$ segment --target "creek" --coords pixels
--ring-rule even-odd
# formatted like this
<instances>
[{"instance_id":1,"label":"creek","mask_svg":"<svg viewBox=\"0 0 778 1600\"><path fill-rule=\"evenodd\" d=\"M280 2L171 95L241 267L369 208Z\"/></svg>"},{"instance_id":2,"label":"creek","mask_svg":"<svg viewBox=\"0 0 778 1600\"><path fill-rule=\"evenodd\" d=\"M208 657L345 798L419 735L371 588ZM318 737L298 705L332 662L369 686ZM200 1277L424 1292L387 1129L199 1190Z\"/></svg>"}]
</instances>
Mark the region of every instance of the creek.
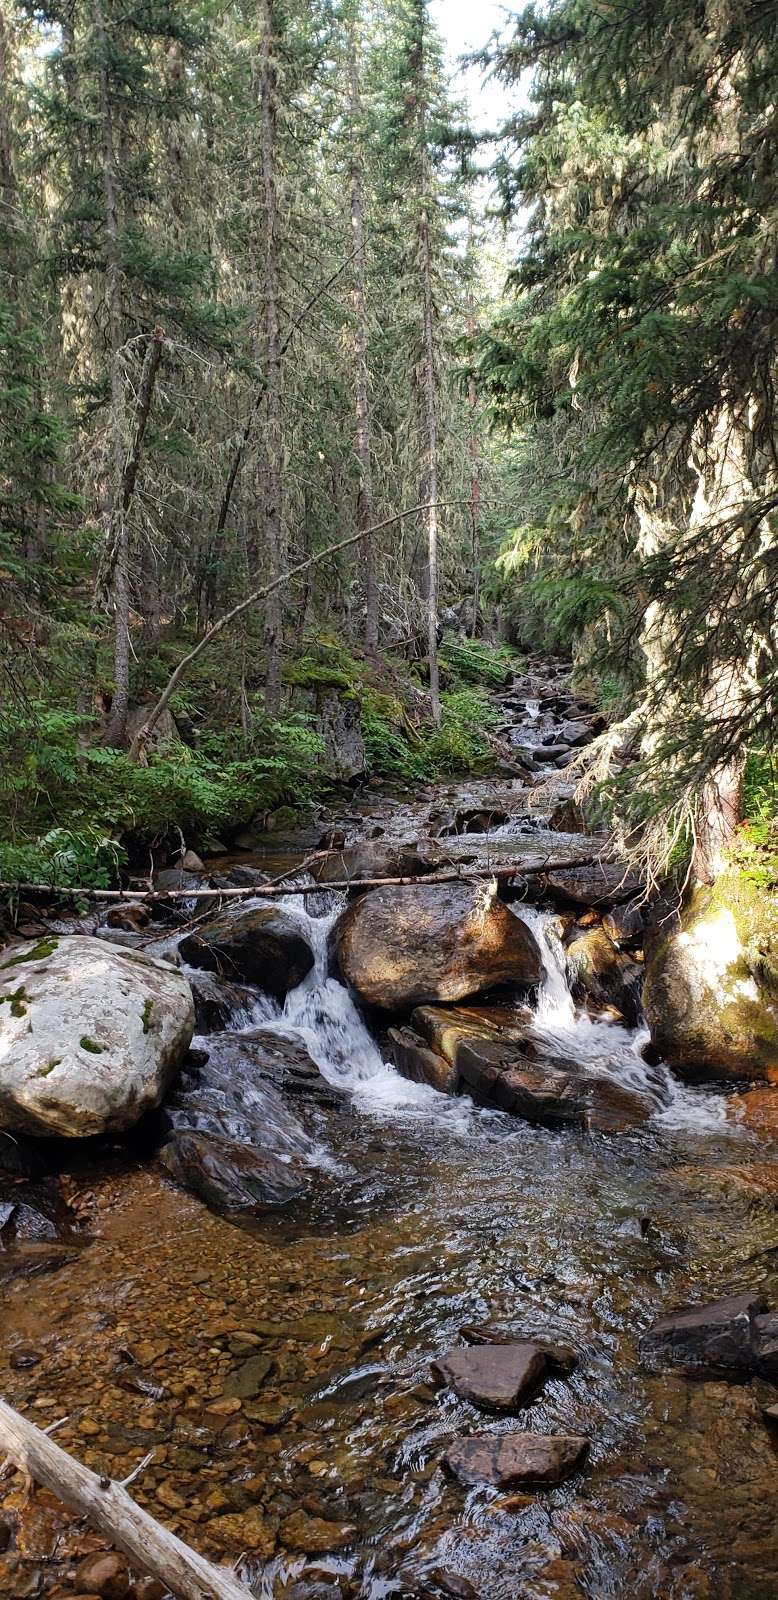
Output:
<instances>
[{"instance_id":1,"label":"creek","mask_svg":"<svg viewBox=\"0 0 778 1600\"><path fill-rule=\"evenodd\" d=\"M374 1600L452 1596L461 1600L611 1600L767 1600L778 1595L775 1447L761 1416L759 1386L695 1380L641 1366L637 1338L663 1309L748 1288L778 1298L778 1222L760 1145L726 1115L726 1101L710 1090L687 1088L643 1056L646 1034L580 1008L571 994L557 916L544 905L513 908L534 927L545 971L529 1031L536 1049L638 1090L651 1104L645 1125L611 1136L539 1127L401 1078L344 986L329 973L328 934L343 902L324 889L306 905L290 896L284 907L302 922L316 957L313 971L281 1004L257 993L224 1031L195 1041L231 1074L251 1040L280 1032L302 1042L337 1095L335 1111L310 1116L292 1105L274 1147L305 1162L312 1174L310 1197L296 1209L237 1227L211 1213L126 1146L86 1157L67 1181L92 1240L53 1274L14 1280L6 1287L1 1392L43 1425L65 1417L57 1438L88 1464L122 1478L153 1451L131 1492L213 1560L236 1559L261 1600ZM340 820L347 842L370 836L413 838L477 810L507 819L475 835L456 831L445 842L464 858L533 861L549 848L575 859L582 836L559 834L508 775L408 797L370 794ZM489 1322L574 1347L579 1359L573 1375L552 1377L520 1419L490 1416L430 1382L430 1361L459 1342L462 1326ZM449 1443L475 1431L499 1433L526 1426L539 1433L583 1434L591 1441L588 1465L560 1488L519 1494L457 1484L440 1467ZM9 1498L25 1535L7 1595L66 1595L73 1560L100 1545L44 1493L27 1502L17 1485ZM512 691L508 734L515 748L541 751L560 721L544 681ZM269 1101L247 1074L235 1100L244 1126L272 1124ZM221 1127L239 1112L214 1088L205 1112ZM565 787L542 760L537 764L557 803ZM285 862L289 847L270 842L260 864Z\"/></svg>"}]
</instances>

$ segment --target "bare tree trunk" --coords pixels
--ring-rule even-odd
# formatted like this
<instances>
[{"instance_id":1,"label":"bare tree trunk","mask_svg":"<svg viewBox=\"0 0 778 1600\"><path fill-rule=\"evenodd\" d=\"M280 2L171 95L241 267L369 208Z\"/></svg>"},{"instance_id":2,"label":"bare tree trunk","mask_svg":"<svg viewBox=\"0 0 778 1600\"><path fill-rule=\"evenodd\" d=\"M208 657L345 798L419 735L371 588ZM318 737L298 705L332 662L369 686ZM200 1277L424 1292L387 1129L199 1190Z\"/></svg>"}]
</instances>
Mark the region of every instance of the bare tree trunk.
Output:
<instances>
[{"instance_id":1,"label":"bare tree trunk","mask_svg":"<svg viewBox=\"0 0 778 1600\"><path fill-rule=\"evenodd\" d=\"M374 651L378 643L378 600L374 541L367 531L373 520L372 471L370 432L369 381L367 354L367 333L366 288L367 261L364 211L364 181L361 138L362 103L357 38L352 14L349 29L348 54L349 65L352 155L351 170L351 216L354 263L352 298L354 311L354 375L357 449L360 471L358 498L358 528L365 533L362 549L365 590L365 619L364 642L367 650Z\"/></svg>"},{"instance_id":2,"label":"bare tree trunk","mask_svg":"<svg viewBox=\"0 0 778 1600\"><path fill-rule=\"evenodd\" d=\"M438 655L439 590L438 431L432 268L428 214L426 208L421 215L421 248L422 258L424 322L423 356L424 422L425 496L430 505L427 513L428 565L427 617L431 710L433 723L439 726L441 719Z\"/></svg>"},{"instance_id":3,"label":"bare tree trunk","mask_svg":"<svg viewBox=\"0 0 778 1600\"><path fill-rule=\"evenodd\" d=\"M470 427L468 444L471 472L470 489L471 545L472 573L472 615L470 633L471 638L475 638L478 630L478 619L480 604L480 541L481 495L480 467L477 422L477 407L478 401L475 377L471 371L468 378L468 403L470 415ZM469 296L468 335L471 340L475 337L476 328L473 296Z\"/></svg>"},{"instance_id":4,"label":"bare tree trunk","mask_svg":"<svg viewBox=\"0 0 778 1600\"><path fill-rule=\"evenodd\" d=\"M122 290L113 121L106 61L108 45L101 0L93 0L93 19L100 46L99 86L107 265L106 270L110 360L110 443L111 453L106 501L106 541L112 557L112 596L115 620L114 643L114 692L111 718L106 737L107 744L119 746L125 743L129 700L130 642L129 638L130 586L128 533L123 503L124 442L124 387L120 363L122 340Z\"/></svg>"},{"instance_id":5,"label":"bare tree trunk","mask_svg":"<svg viewBox=\"0 0 778 1600\"><path fill-rule=\"evenodd\" d=\"M262 36L260 55L260 138L265 250L264 305L267 424L266 442L267 466L265 489L264 528L269 573L273 579L282 573L284 557L282 495L284 440L282 409L283 379L279 314L280 287L279 254L280 248L277 185L277 85L275 0L261 0ZM280 711L283 638L283 594L277 586L268 596L265 613L266 660L265 703L268 715L276 718Z\"/></svg>"},{"instance_id":6,"label":"bare tree trunk","mask_svg":"<svg viewBox=\"0 0 778 1600\"><path fill-rule=\"evenodd\" d=\"M95 1474L58 1446L53 1439L0 1399L0 1449L18 1469L71 1506L127 1556L138 1569L156 1578L179 1600L251 1600L251 1592L229 1569L214 1567L136 1504L123 1485Z\"/></svg>"}]
</instances>

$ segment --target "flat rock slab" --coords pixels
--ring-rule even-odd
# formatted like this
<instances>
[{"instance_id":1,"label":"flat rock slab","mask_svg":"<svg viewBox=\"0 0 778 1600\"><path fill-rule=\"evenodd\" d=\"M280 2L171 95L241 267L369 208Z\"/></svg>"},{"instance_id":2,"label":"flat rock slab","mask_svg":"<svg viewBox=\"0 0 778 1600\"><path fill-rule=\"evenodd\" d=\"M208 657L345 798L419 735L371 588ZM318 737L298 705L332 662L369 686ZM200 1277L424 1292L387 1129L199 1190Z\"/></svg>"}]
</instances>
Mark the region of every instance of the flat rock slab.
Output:
<instances>
[{"instance_id":1,"label":"flat rock slab","mask_svg":"<svg viewBox=\"0 0 778 1600\"><path fill-rule=\"evenodd\" d=\"M585 1461L590 1442L581 1436L549 1436L527 1433L512 1433L500 1436L480 1435L454 1442L444 1457L444 1464L462 1484L471 1485L486 1483L502 1489L526 1485L553 1486L565 1480Z\"/></svg>"},{"instance_id":2,"label":"flat rock slab","mask_svg":"<svg viewBox=\"0 0 778 1600\"><path fill-rule=\"evenodd\" d=\"M454 1348L433 1362L432 1371L435 1378L453 1389L460 1397L486 1409L501 1412L510 1412L528 1403L536 1393L548 1371L547 1355L533 1343L513 1343L509 1344L487 1344L469 1348Z\"/></svg>"},{"instance_id":3,"label":"flat rock slab","mask_svg":"<svg viewBox=\"0 0 778 1600\"><path fill-rule=\"evenodd\" d=\"M758 1348L770 1331L764 1324L774 1319L761 1316L767 1309L764 1298L750 1293L727 1297L706 1305L679 1308L656 1322L641 1339L639 1346L641 1357L654 1361L667 1361L687 1369L703 1369L711 1374L735 1371L748 1372L754 1370L759 1358Z\"/></svg>"}]
</instances>

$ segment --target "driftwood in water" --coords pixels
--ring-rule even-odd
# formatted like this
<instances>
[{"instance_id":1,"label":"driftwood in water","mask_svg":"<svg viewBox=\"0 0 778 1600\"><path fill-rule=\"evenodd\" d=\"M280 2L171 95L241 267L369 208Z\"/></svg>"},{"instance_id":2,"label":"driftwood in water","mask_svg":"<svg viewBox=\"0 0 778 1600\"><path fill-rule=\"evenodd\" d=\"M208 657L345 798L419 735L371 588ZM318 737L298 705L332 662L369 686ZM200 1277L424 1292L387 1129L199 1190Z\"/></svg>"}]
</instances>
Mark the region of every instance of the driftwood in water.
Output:
<instances>
[{"instance_id":1,"label":"driftwood in water","mask_svg":"<svg viewBox=\"0 0 778 1600\"><path fill-rule=\"evenodd\" d=\"M497 866L476 871L402 877L365 879L347 879L303 885L277 883L239 888L223 888L163 890L108 890L25 883L0 883L0 893L27 894L48 897L145 904L187 900L210 900L219 901L290 896L305 896L334 891L367 891L387 887L430 886L495 880L503 883L542 875L549 871L561 869L568 870L595 865L602 857L590 856L565 861L549 858L541 864Z\"/></svg>"},{"instance_id":2,"label":"driftwood in water","mask_svg":"<svg viewBox=\"0 0 778 1600\"><path fill-rule=\"evenodd\" d=\"M19 1470L27 1474L81 1514L140 1570L162 1582L178 1600L250 1600L250 1591L228 1570L215 1567L170 1532L138 1505L120 1484L97 1476L0 1399L0 1455L4 1452Z\"/></svg>"}]
</instances>

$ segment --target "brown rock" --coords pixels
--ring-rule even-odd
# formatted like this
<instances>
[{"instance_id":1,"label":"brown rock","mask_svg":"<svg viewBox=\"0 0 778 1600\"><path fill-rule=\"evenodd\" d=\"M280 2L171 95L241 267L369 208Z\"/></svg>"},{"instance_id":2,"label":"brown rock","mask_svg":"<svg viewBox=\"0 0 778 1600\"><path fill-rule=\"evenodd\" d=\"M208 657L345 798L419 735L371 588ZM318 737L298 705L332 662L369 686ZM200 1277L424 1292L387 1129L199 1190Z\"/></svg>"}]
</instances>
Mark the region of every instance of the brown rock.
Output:
<instances>
[{"instance_id":1,"label":"brown rock","mask_svg":"<svg viewBox=\"0 0 778 1600\"><path fill-rule=\"evenodd\" d=\"M525 1485L553 1486L563 1481L583 1463L589 1448L589 1441L579 1436L550 1436L527 1433L513 1433L495 1436L483 1435L456 1441L444 1456L444 1464L462 1484L469 1485L483 1483L506 1488Z\"/></svg>"},{"instance_id":2,"label":"brown rock","mask_svg":"<svg viewBox=\"0 0 778 1600\"><path fill-rule=\"evenodd\" d=\"M428 1084L439 1092L452 1095L456 1094L460 1075L445 1057L428 1048L423 1038L409 1027L388 1030L392 1060L398 1072L409 1081Z\"/></svg>"},{"instance_id":3,"label":"brown rock","mask_svg":"<svg viewBox=\"0 0 778 1600\"><path fill-rule=\"evenodd\" d=\"M236 916L222 916L200 926L197 932L186 935L179 947L183 959L193 966L214 972L227 978L256 984L270 994L280 999L301 982L313 966L313 953L298 921L290 915L274 906L241 912Z\"/></svg>"},{"instance_id":4,"label":"brown rock","mask_svg":"<svg viewBox=\"0 0 778 1600\"><path fill-rule=\"evenodd\" d=\"M632 899L643 891L643 883L639 876L622 863L598 863L591 866L575 868L558 867L547 873L543 881L554 897L566 901L587 906L610 906Z\"/></svg>"},{"instance_id":5,"label":"brown rock","mask_svg":"<svg viewBox=\"0 0 778 1600\"><path fill-rule=\"evenodd\" d=\"M462 1349L453 1349L432 1363L432 1374L442 1383L454 1389L458 1395L485 1409L500 1412L511 1412L529 1403L539 1388L547 1372L547 1362L544 1353L533 1343L488 1344Z\"/></svg>"},{"instance_id":6,"label":"brown rock","mask_svg":"<svg viewBox=\"0 0 778 1600\"><path fill-rule=\"evenodd\" d=\"M530 1343L542 1352L550 1371L566 1376L573 1372L579 1363L579 1354L573 1347L550 1338L523 1337L517 1330L494 1323L480 1324L465 1324L458 1330L468 1345L509 1345L518 1343Z\"/></svg>"},{"instance_id":7,"label":"brown rock","mask_svg":"<svg viewBox=\"0 0 778 1600\"><path fill-rule=\"evenodd\" d=\"M224 1545L268 1559L274 1553L276 1542L275 1537L258 1508L253 1507L245 1512L217 1517L207 1524L208 1535L220 1545Z\"/></svg>"},{"instance_id":8,"label":"brown rock","mask_svg":"<svg viewBox=\"0 0 778 1600\"><path fill-rule=\"evenodd\" d=\"M82 1595L99 1595L104 1600L127 1600L131 1587L130 1571L124 1558L113 1552L101 1552L88 1556L78 1567L76 1573L76 1592Z\"/></svg>"},{"instance_id":9,"label":"brown rock","mask_svg":"<svg viewBox=\"0 0 778 1600\"><path fill-rule=\"evenodd\" d=\"M350 1524L330 1522L319 1517L306 1515L303 1511L295 1511L281 1523L280 1532L281 1541L287 1549L300 1551L306 1554L323 1554L344 1548L352 1543L356 1535L356 1528Z\"/></svg>"},{"instance_id":10,"label":"brown rock","mask_svg":"<svg viewBox=\"0 0 778 1600\"><path fill-rule=\"evenodd\" d=\"M500 901L486 884L471 885L453 884L379 889L361 898L346 910L338 925L335 942L339 966L344 979L365 1003L391 1012L438 1001L457 1001L504 983L538 985L542 969L540 953L531 930Z\"/></svg>"},{"instance_id":11,"label":"brown rock","mask_svg":"<svg viewBox=\"0 0 778 1600\"><path fill-rule=\"evenodd\" d=\"M549 1061L529 1056L520 1046L499 1041L468 1041L459 1044L456 1059L464 1088L481 1104L492 1105L532 1123L549 1126L578 1126L588 1131L619 1132L644 1124L650 1113L650 1106L639 1093L618 1083L614 1077L579 1071L573 1062Z\"/></svg>"}]
</instances>

